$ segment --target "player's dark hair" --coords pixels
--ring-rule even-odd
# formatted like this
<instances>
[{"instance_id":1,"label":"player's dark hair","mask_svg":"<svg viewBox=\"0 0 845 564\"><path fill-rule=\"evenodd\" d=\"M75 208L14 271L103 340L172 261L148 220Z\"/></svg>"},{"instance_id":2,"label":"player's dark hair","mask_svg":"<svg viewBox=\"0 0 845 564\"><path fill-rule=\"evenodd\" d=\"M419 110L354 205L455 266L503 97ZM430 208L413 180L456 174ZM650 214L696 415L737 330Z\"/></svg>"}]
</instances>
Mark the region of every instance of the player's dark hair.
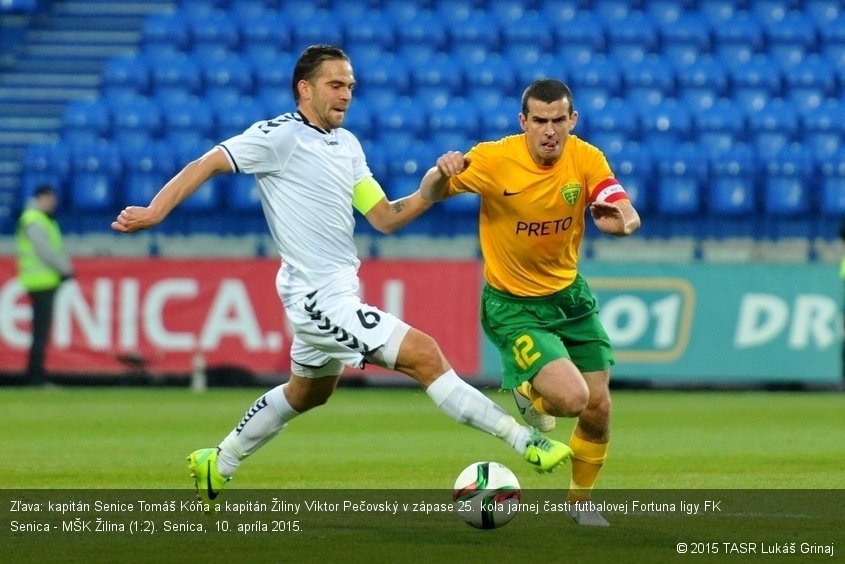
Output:
<instances>
[{"instance_id":1,"label":"player's dark hair","mask_svg":"<svg viewBox=\"0 0 845 564\"><path fill-rule=\"evenodd\" d=\"M569 87L564 83L556 79L544 78L536 80L529 85L525 90L522 97L522 111L523 115L527 115L528 111L528 99L535 99L547 103L551 103L566 98L569 102L569 110L570 116L575 110L573 95Z\"/></svg>"},{"instance_id":2,"label":"player's dark hair","mask_svg":"<svg viewBox=\"0 0 845 564\"><path fill-rule=\"evenodd\" d=\"M298 82L302 80L310 81L316 76L320 66L324 61L331 60L344 60L349 61L349 58L343 50L335 46L326 44L320 44L307 47L300 55L295 65L292 78L292 88L294 99L297 103L300 97L297 86Z\"/></svg>"}]
</instances>

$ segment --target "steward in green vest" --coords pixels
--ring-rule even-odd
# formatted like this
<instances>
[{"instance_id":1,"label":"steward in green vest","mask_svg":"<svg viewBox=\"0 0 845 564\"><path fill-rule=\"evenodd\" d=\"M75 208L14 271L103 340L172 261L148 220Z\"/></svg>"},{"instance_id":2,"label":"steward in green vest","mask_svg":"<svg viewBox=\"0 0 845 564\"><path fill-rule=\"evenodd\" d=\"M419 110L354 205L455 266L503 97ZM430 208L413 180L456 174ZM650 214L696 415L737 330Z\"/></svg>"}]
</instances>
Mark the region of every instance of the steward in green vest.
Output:
<instances>
[{"instance_id":1,"label":"steward in green vest","mask_svg":"<svg viewBox=\"0 0 845 564\"><path fill-rule=\"evenodd\" d=\"M32 337L25 383L33 385L46 384L45 359L52 323L54 298L60 284L73 276L73 268L70 260L64 250L59 226L53 216L58 203L56 194L52 187L45 185L37 188L30 203L21 215L17 225L16 234L19 281L27 292L32 302Z\"/></svg>"}]
</instances>

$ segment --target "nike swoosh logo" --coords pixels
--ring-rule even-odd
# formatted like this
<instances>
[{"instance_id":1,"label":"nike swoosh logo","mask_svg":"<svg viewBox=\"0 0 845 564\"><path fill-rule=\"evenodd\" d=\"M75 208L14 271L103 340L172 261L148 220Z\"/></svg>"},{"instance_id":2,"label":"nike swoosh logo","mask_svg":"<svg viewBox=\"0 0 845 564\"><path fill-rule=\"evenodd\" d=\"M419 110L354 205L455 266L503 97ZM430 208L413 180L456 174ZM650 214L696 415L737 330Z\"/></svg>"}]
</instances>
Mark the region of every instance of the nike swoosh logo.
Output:
<instances>
[{"instance_id":1,"label":"nike swoosh logo","mask_svg":"<svg viewBox=\"0 0 845 564\"><path fill-rule=\"evenodd\" d=\"M530 458L526 459L527 462L534 465L539 466L541 465L540 458L538 454L534 453L533 452L531 456L530 454Z\"/></svg>"},{"instance_id":2,"label":"nike swoosh logo","mask_svg":"<svg viewBox=\"0 0 845 564\"><path fill-rule=\"evenodd\" d=\"M508 197L506 196L511 196L520 194L521 192L522 191L515 192L511 192L506 189L503 192L503 196Z\"/></svg>"},{"instance_id":3,"label":"nike swoosh logo","mask_svg":"<svg viewBox=\"0 0 845 564\"><path fill-rule=\"evenodd\" d=\"M214 500L220 493L213 490L211 479L211 463L210 459L207 463L207 491L209 500Z\"/></svg>"}]
</instances>

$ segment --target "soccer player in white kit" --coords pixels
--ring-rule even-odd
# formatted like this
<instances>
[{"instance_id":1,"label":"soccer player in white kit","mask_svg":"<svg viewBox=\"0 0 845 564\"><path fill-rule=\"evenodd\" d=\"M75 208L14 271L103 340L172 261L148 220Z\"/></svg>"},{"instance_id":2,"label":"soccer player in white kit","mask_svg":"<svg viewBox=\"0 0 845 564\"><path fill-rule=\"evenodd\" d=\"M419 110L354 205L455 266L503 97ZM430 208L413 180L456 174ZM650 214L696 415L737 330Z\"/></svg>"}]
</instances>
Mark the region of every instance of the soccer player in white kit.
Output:
<instances>
[{"instance_id":1,"label":"soccer player in white kit","mask_svg":"<svg viewBox=\"0 0 845 564\"><path fill-rule=\"evenodd\" d=\"M213 175L224 173L254 174L260 193L262 208L282 260L275 284L293 330L290 379L257 399L232 431L215 447L199 449L189 455L188 461L200 501L213 501L244 459L281 431L291 419L329 400L346 365L359 368L370 363L405 373L423 386L436 405L453 419L499 437L522 455L538 472L550 472L572 456L569 447L519 423L495 403L456 375L433 339L394 316L360 300L353 211L355 207L377 230L389 234L419 216L431 206L418 192L390 203L368 168L361 144L351 132L342 128L355 83L351 64L345 52L331 45L314 45L304 50L293 69L292 86L298 110L254 124L243 133L221 143L187 165L166 184L146 207L130 206L121 211L111 227L119 232L133 232L155 226Z\"/></svg>"}]
</instances>

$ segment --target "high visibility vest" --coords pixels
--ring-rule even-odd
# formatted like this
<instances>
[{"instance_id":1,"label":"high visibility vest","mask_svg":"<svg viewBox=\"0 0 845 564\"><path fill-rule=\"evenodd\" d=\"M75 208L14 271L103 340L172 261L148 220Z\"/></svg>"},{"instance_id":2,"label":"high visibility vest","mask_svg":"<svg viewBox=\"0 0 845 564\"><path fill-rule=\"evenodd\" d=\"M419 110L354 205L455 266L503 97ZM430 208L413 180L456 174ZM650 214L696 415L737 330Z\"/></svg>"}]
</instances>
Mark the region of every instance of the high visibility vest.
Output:
<instances>
[{"instance_id":1,"label":"high visibility vest","mask_svg":"<svg viewBox=\"0 0 845 564\"><path fill-rule=\"evenodd\" d=\"M41 225L47 234L48 242L52 248L59 253L63 253L63 245L61 233L57 222L41 210L29 208L22 213L17 226L16 239L18 254L18 273L20 282L27 291L39 291L57 288L61 282L61 276L59 272L45 262L36 254L34 245L26 234L26 229L29 225L37 223Z\"/></svg>"}]
</instances>

